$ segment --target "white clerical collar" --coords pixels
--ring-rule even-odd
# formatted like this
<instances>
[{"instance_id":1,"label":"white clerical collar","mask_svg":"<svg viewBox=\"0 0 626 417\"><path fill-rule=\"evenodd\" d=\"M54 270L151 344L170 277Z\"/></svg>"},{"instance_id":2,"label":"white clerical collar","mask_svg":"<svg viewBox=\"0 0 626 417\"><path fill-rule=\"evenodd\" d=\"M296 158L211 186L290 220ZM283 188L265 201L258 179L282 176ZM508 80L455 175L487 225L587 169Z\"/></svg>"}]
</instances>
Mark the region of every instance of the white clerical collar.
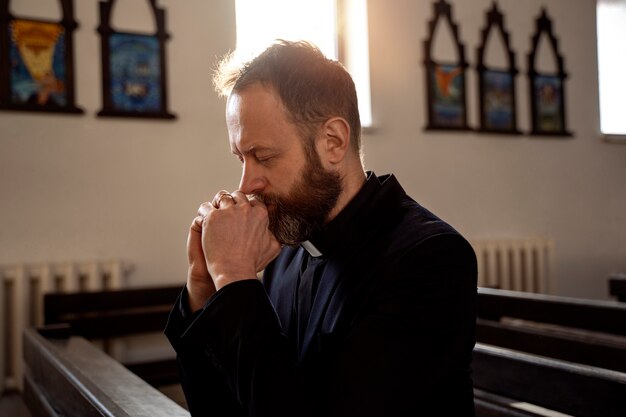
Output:
<instances>
[{"instance_id":1,"label":"white clerical collar","mask_svg":"<svg viewBox=\"0 0 626 417\"><path fill-rule=\"evenodd\" d=\"M313 257L319 257L323 255L311 242L307 240L308 241L301 242L301 246Z\"/></svg>"}]
</instances>

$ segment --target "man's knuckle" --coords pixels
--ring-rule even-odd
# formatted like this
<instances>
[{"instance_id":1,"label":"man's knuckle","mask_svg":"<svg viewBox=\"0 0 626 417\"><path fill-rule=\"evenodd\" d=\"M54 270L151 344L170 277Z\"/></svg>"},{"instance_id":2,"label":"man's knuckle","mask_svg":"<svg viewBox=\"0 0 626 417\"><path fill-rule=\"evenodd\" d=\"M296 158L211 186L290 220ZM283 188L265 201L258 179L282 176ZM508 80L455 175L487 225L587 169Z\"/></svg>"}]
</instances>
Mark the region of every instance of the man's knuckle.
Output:
<instances>
[{"instance_id":1,"label":"man's knuckle","mask_svg":"<svg viewBox=\"0 0 626 417\"><path fill-rule=\"evenodd\" d=\"M261 220L267 218L268 215L266 210L264 208L260 207L256 210L255 211L256 218Z\"/></svg>"},{"instance_id":2,"label":"man's knuckle","mask_svg":"<svg viewBox=\"0 0 626 417\"><path fill-rule=\"evenodd\" d=\"M203 222L203 224L210 225L214 224L219 216L219 215L216 210L212 212L210 212L204 217Z\"/></svg>"}]
</instances>

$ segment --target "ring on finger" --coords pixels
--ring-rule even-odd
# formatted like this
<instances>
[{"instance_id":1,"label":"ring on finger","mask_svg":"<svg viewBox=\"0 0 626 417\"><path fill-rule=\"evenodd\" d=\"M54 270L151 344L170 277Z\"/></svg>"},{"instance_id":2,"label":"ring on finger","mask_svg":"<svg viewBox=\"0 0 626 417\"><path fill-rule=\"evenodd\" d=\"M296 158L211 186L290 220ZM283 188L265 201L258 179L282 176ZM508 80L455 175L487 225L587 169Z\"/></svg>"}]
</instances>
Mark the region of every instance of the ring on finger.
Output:
<instances>
[{"instance_id":1,"label":"ring on finger","mask_svg":"<svg viewBox=\"0 0 626 417\"><path fill-rule=\"evenodd\" d=\"M234 197L229 193L221 193L214 205L216 209L220 207L221 200L225 197L230 197L234 204L235 202Z\"/></svg>"}]
</instances>

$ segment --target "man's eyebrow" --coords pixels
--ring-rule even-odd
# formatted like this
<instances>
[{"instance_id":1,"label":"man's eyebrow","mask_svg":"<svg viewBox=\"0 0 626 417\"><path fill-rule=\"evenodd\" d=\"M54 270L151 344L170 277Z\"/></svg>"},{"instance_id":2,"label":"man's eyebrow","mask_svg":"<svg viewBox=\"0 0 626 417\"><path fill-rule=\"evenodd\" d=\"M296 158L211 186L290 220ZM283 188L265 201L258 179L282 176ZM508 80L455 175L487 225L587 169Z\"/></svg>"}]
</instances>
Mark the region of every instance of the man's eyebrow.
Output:
<instances>
[{"instance_id":1,"label":"man's eyebrow","mask_svg":"<svg viewBox=\"0 0 626 417\"><path fill-rule=\"evenodd\" d=\"M261 152L266 151L272 151L271 147L264 146L252 145L251 146L246 149L248 150L244 150L243 153L244 155Z\"/></svg>"},{"instance_id":2,"label":"man's eyebrow","mask_svg":"<svg viewBox=\"0 0 626 417\"><path fill-rule=\"evenodd\" d=\"M231 148L231 153L236 156L240 158L243 156L253 154L257 155L255 154L262 152L272 152L276 149L266 146L251 145L247 150L239 151L239 149L235 148Z\"/></svg>"}]
</instances>

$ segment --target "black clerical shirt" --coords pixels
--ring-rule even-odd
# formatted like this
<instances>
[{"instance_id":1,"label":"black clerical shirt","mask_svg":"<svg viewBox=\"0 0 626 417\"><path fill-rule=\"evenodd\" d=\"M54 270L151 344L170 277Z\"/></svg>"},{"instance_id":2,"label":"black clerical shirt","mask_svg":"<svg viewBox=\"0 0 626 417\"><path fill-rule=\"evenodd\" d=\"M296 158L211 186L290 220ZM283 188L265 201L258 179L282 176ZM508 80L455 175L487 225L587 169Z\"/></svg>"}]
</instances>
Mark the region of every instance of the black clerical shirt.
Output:
<instances>
[{"instance_id":1,"label":"black clerical shirt","mask_svg":"<svg viewBox=\"0 0 626 417\"><path fill-rule=\"evenodd\" d=\"M381 185L377 177L371 172L367 172L367 178L365 183L359 191L340 213L321 230L301 245L306 250L297 280L296 291L292 313L291 325L289 330L290 338L297 348L298 355L301 356L304 337L308 323L311 310L319 285L320 280L326 267L328 258L344 246L346 239L346 232L354 214L367 203L370 198L376 194Z\"/></svg>"},{"instance_id":2,"label":"black clerical shirt","mask_svg":"<svg viewBox=\"0 0 626 417\"><path fill-rule=\"evenodd\" d=\"M366 183L349 204L319 232L297 247L286 247L266 269L262 282L252 279L230 284L219 290L190 321L183 311L187 298L184 290L169 318L166 333L176 351L181 373L181 381L192 415L277 417L443 415L470 417L474 415L470 366L474 341L476 282L476 259L469 243L450 226L408 197L393 175L376 178L369 174ZM298 334L305 327L304 338L300 354L296 349ZM303 276L308 267L313 267L309 288ZM296 309L300 310L301 329L294 326ZM299 289L300 303L293 303Z\"/></svg>"}]
</instances>

